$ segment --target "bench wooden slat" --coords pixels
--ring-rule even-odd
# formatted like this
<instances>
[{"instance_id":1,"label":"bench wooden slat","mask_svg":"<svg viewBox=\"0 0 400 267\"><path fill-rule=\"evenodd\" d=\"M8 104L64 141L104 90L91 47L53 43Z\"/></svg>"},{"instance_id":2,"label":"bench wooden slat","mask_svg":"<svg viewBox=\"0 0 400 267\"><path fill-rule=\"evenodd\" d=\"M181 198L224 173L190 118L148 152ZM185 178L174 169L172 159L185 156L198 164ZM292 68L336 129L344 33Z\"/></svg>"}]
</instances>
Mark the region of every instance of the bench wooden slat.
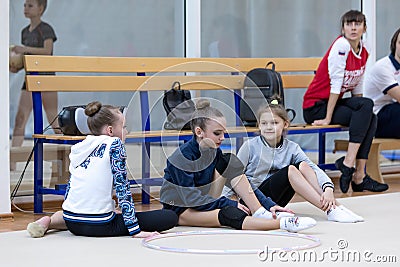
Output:
<instances>
[{"instance_id":1,"label":"bench wooden slat","mask_svg":"<svg viewBox=\"0 0 400 267\"><path fill-rule=\"evenodd\" d=\"M400 139L384 138L375 138L373 141L373 143L380 143L380 149L383 150L393 150L400 149Z\"/></svg>"},{"instance_id":2,"label":"bench wooden slat","mask_svg":"<svg viewBox=\"0 0 400 267\"><path fill-rule=\"evenodd\" d=\"M243 87L244 76L236 75L237 76L217 75L201 76L194 78L191 76L107 76L54 76L32 75L26 78L28 91L58 91L71 92L94 91L156 91L169 89L173 82L178 81L181 83L183 89L198 90L212 90L224 88L239 89Z\"/></svg>"},{"instance_id":3,"label":"bench wooden slat","mask_svg":"<svg viewBox=\"0 0 400 267\"><path fill-rule=\"evenodd\" d=\"M244 79L244 75L208 75L196 76L196 80L191 76L100 76L65 76L27 75L26 79L28 91L47 91L70 92L95 91L101 92L106 91L156 91L169 89L173 82L178 81L182 84L182 89L195 90L207 90L224 89L228 88L234 90L243 88ZM307 75L282 75L283 83L284 88L306 88L311 81L314 75Z\"/></svg>"},{"instance_id":4,"label":"bench wooden slat","mask_svg":"<svg viewBox=\"0 0 400 267\"><path fill-rule=\"evenodd\" d=\"M153 130L143 132L141 131L131 132L126 135L126 138L135 138L156 137L160 136L164 137L183 136L189 136L193 133L189 130L180 131L180 132L173 130ZM32 134L33 138L38 138L50 140L58 140L75 141L79 141L85 139L85 136L72 136L57 134ZM343 128L343 126L339 125L315 126L303 124L289 126L288 130L302 130L307 131L311 130L326 129L326 128L331 129ZM254 133L260 130L256 127L228 127L227 132L231 134L240 133Z\"/></svg>"},{"instance_id":5,"label":"bench wooden slat","mask_svg":"<svg viewBox=\"0 0 400 267\"><path fill-rule=\"evenodd\" d=\"M384 138L374 138L372 144L379 144L380 146L380 150L393 150L400 149L400 139ZM335 151L346 151L348 147L348 140L334 140L335 146Z\"/></svg>"},{"instance_id":6,"label":"bench wooden slat","mask_svg":"<svg viewBox=\"0 0 400 267\"><path fill-rule=\"evenodd\" d=\"M312 75L308 75L304 74L303 75L299 74L295 75L287 75L283 74L282 77L283 85L284 89L299 88L307 88L308 86L311 82L314 77L313 73Z\"/></svg>"},{"instance_id":7,"label":"bench wooden slat","mask_svg":"<svg viewBox=\"0 0 400 267\"><path fill-rule=\"evenodd\" d=\"M85 137L83 136L72 136L57 134L33 134L32 136L33 138L51 140L55 140L72 141L79 141L85 139Z\"/></svg>"},{"instance_id":8,"label":"bench wooden slat","mask_svg":"<svg viewBox=\"0 0 400 267\"><path fill-rule=\"evenodd\" d=\"M264 67L270 60L275 63L277 71L286 72L312 71L316 70L321 59L316 57L304 58L176 58L172 57L158 58L124 57L92 57L70 56L50 56L26 55L24 59L25 61L25 70L33 72L47 71L62 72L124 72L128 73L135 72L158 72L167 70L176 72L179 71L198 71L202 72L229 71L235 70L245 72L257 67ZM204 64L204 62L212 63L214 64Z\"/></svg>"}]
</instances>

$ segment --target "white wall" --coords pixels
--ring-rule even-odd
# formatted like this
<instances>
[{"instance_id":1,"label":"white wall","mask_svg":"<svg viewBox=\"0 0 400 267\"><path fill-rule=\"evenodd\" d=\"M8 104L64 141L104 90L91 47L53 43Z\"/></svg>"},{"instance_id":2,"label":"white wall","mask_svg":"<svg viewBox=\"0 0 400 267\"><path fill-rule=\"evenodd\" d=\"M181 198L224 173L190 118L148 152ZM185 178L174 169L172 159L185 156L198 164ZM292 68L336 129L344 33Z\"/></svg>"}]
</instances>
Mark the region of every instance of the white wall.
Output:
<instances>
[{"instance_id":1,"label":"white wall","mask_svg":"<svg viewBox=\"0 0 400 267\"><path fill-rule=\"evenodd\" d=\"M365 14L367 22L367 26L366 41L367 46L370 50L370 55L368 60L367 67L368 68L374 64L376 60L376 48L377 50L376 43L376 0L364 0L362 1L363 7L363 13Z\"/></svg>"},{"instance_id":2,"label":"white wall","mask_svg":"<svg viewBox=\"0 0 400 267\"><path fill-rule=\"evenodd\" d=\"M9 88L8 65L8 60L0 60L0 95L2 96L0 100L0 113L2 117L0 125L0 198L0 214L11 213L10 196L10 181L9 158ZM0 36L3 36L0 39L0 59L8 59L9 35L9 12L2 12L0 19ZM9 0L0 0L0 10L9 10Z\"/></svg>"},{"instance_id":3,"label":"white wall","mask_svg":"<svg viewBox=\"0 0 400 267\"><path fill-rule=\"evenodd\" d=\"M201 5L200 0L194 0L186 2L186 57L192 58L201 57Z\"/></svg>"}]
</instances>

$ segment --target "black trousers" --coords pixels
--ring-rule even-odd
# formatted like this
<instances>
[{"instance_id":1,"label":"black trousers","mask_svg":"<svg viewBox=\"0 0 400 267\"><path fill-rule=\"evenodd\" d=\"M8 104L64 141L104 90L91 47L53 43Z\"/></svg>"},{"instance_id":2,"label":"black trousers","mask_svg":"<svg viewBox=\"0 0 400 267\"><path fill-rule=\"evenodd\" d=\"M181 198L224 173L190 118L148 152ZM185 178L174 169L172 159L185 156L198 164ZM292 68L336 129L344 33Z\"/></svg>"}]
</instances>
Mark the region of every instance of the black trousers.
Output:
<instances>
[{"instance_id":1,"label":"black trousers","mask_svg":"<svg viewBox=\"0 0 400 267\"><path fill-rule=\"evenodd\" d=\"M360 143L360 147L356 159L368 159L368 154L370 150L371 144L377 128L377 116L373 112L373 102L371 99L363 97L351 97L347 98L339 99L335 107L332 117L331 123L343 125L349 127L349 142L356 143ZM323 119L326 117L327 105L327 101L319 101L312 107L303 110L303 115L305 122L310 124L316 120Z\"/></svg>"},{"instance_id":2,"label":"black trousers","mask_svg":"<svg viewBox=\"0 0 400 267\"><path fill-rule=\"evenodd\" d=\"M378 115L378 123L377 130L375 136L381 138L400 138L400 103L395 102L385 106L379 111Z\"/></svg>"},{"instance_id":3,"label":"black trousers","mask_svg":"<svg viewBox=\"0 0 400 267\"><path fill-rule=\"evenodd\" d=\"M122 214L116 214L113 220L107 223L100 224L65 221L67 226L68 230L72 233L79 236L100 237L125 236L130 235L125 225L124 220ZM142 231L147 231L151 232L156 231L161 232L172 228L176 226L178 222L178 217L175 212L169 210L157 210L142 212L138 212L134 214L138 220L139 225Z\"/></svg>"}]
</instances>

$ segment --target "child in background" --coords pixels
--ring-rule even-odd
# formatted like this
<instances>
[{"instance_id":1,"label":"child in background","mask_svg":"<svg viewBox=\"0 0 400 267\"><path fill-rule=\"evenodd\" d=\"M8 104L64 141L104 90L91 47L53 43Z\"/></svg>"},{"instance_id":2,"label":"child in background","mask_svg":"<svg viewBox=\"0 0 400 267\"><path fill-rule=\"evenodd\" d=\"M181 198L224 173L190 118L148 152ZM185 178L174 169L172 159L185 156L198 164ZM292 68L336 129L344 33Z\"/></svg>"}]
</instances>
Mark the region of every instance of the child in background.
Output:
<instances>
[{"instance_id":1,"label":"child in background","mask_svg":"<svg viewBox=\"0 0 400 267\"><path fill-rule=\"evenodd\" d=\"M281 207L259 192L253 192L248 181L243 173L244 167L235 155L222 153L220 146L223 141L226 128L226 120L224 116L218 109L211 107L209 101L203 99L197 102L195 111L192 116L191 127L193 134L193 138L181 146L168 158L164 176L164 181L160 193L160 199L166 209L174 211L179 217L179 225L187 226L214 227L226 226L236 229L261 230L282 229L295 232L312 227L316 224L314 219L306 217L293 217L292 211ZM233 187L245 204L221 196L224 184Z\"/></svg>"},{"instance_id":2,"label":"child in background","mask_svg":"<svg viewBox=\"0 0 400 267\"><path fill-rule=\"evenodd\" d=\"M290 122L285 108L279 104L277 100L273 100L270 105L261 108L258 113L258 123L260 131L260 136L247 140L240 149L237 156L241 160L245 167L245 173L250 182L254 187L262 192L265 196L269 197L279 205L285 208L296 192L309 202L318 208L326 212L328 220L332 221L354 223L354 222L363 221L363 218L355 214L335 200L333 193L334 185L329 177L316 165L307 157L298 144L291 141L284 137L285 132L289 126ZM231 196L234 192L225 187L223 193L226 196Z\"/></svg>"},{"instance_id":3,"label":"child in background","mask_svg":"<svg viewBox=\"0 0 400 267\"><path fill-rule=\"evenodd\" d=\"M88 125L92 135L88 135L85 140L71 147L69 171L71 175L64 201L62 206L63 210L56 213L51 217L46 216L28 225L27 230L32 237L42 237L50 229L65 229L65 224L69 231L76 235L96 237L117 236L129 235L135 237L148 237L163 231L173 228L177 223L178 218L174 212L167 210L155 210L144 212L136 212L131 193L129 181L127 177L126 160L126 153L124 144L126 132L125 119L118 107L103 105L99 102L92 102L86 106L85 113L88 117ZM120 211L115 211L115 202L111 196L114 189Z\"/></svg>"},{"instance_id":4,"label":"child in background","mask_svg":"<svg viewBox=\"0 0 400 267\"><path fill-rule=\"evenodd\" d=\"M22 38L21 42L23 46L17 45L11 49L17 54L34 55L53 55L53 45L57 38L53 29L48 23L42 21L41 18L47 7L47 0L26 0L24 4L24 16L30 20L30 24L23 29L21 34ZM21 146L24 140L26 123L32 110L32 98L31 93L26 91L26 85L24 81L21 93L13 130L12 141L11 147L17 147ZM47 117L49 124L57 117L58 101L57 92L46 92L42 94L43 104ZM14 73L18 72L20 69L10 66L10 71ZM15 169L15 163L11 163L11 169ZM48 75L54 73L45 73ZM57 125L52 128L56 129ZM57 133L60 131L54 131Z\"/></svg>"}]
</instances>

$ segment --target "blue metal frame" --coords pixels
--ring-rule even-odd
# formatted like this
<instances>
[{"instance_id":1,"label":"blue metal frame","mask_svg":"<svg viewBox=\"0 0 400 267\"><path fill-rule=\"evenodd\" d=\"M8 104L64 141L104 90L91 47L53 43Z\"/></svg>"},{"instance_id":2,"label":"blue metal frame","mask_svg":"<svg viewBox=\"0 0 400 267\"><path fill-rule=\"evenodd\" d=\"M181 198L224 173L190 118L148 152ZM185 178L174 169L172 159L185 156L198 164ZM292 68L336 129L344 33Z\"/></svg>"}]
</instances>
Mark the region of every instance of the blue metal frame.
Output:
<instances>
[{"instance_id":1,"label":"blue metal frame","mask_svg":"<svg viewBox=\"0 0 400 267\"><path fill-rule=\"evenodd\" d=\"M42 192L43 186L43 139L36 139L35 137L34 142L36 145L34 151L34 212L38 213L42 212L43 208L42 209L43 201L43 190ZM33 106L34 122L34 134L43 134L43 120L42 103L41 92L33 92L32 95Z\"/></svg>"},{"instance_id":2,"label":"blue metal frame","mask_svg":"<svg viewBox=\"0 0 400 267\"><path fill-rule=\"evenodd\" d=\"M288 131L288 134L318 134L318 166L322 169L326 170L327 169L334 170L337 168L332 164L326 164L325 162L326 146L326 133L340 132L349 130L348 129L348 127L332 128L325 128L311 129L303 128L299 127L299 129L292 129Z\"/></svg>"},{"instance_id":3,"label":"blue metal frame","mask_svg":"<svg viewBox=\"0 0 400 267\"><path fill-rule=\"evenodd\" d=\"M147 91L140 91L141 115L142 126L141 127L142 131L150 131L150 117L149 100ZM150 176L150 143L145 140L142 144L142 178L144 179ZM142 184L142 204L150 204L150 186L146 185L147 184ZM145 76L145 73L137 73L137 76Z\"/></svg>"}]
</instances>

